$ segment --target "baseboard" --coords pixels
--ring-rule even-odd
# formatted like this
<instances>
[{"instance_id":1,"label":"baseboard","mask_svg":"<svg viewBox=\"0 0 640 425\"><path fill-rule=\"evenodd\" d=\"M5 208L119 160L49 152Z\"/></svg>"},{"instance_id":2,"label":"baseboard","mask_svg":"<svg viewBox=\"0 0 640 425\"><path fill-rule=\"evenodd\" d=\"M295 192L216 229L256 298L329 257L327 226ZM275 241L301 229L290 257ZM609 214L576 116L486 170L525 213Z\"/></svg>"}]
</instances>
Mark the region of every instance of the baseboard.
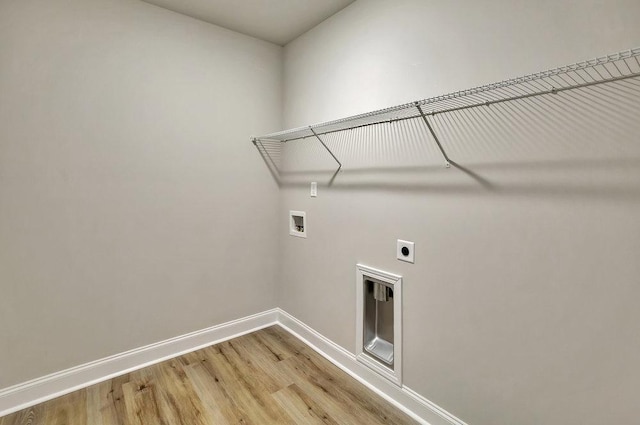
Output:
<instances>
[{"instance_id":1,"label":"baseboard","mask_svg":"<svg viewBox=\"0 0 640 425\"><path fill-rule=\"evenodd\" d=\"M180 336L132 350L72 368L0 390L0 417L109 379L172 358L276 324L279 313L278 308L260 313Z\"/></svg>"},{"instance_id":2,"label":"baseboard","mask_svg":"<svg viewBox=\"0 0 640 425\"><path fill-rule=\"evenodd\" d=\"M420 423L427 425L468 425L440 407L405 386L399 386L386 379L356 360L355 354L348 351L281 309L278 309L278 324L290 333L298 338L328 360Z\"/></svg>"},{"instance_id":3,"label":"baseboard","mask_svg":"<svg viewBox=\"0 0 640 425\"><path fill-rule=\"evenodd\" d=\"M400 387L384 378L356 360L356 356L327 338L281 309L277 308L257 314L135 349L0 390L0 417L135 370L154 364L227 340L276 324L298 338L338 367L419 422L426 425L467 425L467 424L405 386Z\"/></svg>"}]
</instances>

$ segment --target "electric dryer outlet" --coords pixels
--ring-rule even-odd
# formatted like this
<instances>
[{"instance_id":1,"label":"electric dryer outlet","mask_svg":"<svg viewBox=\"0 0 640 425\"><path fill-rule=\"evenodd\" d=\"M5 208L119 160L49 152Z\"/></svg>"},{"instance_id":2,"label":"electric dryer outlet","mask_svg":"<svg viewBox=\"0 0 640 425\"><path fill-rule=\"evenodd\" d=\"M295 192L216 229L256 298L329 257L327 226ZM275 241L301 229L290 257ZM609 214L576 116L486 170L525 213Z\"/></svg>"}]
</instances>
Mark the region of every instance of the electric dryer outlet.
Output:
<instances>
[{"instance_id":1,"label":"electric dryer outlet","mask_svg":"<svg viewBox=\"0 0 640 425\"><path fill-rule=\"evenodd\" d=\"M397 259L403 261L414 264L415 259L415 246L414 242L403 240L397 239Z\"/></svg>"}]
</instances>

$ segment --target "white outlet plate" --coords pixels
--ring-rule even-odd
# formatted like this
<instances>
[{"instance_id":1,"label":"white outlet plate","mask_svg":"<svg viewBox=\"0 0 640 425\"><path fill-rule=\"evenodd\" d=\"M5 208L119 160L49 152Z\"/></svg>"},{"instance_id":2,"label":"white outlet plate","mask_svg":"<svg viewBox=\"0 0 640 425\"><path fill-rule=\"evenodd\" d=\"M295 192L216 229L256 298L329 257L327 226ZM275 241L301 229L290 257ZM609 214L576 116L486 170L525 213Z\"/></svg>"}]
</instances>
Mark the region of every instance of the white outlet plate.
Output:
<instances>
[{"instance_id":1,"label":"white outlet plate","mask_svg":"<svg viewBox=\"0 0 640 425\"><path fill-rule=\"evenodd\" d=\"M311 182L310 187L310 196L313 197L317 197L317 182Z\"/></svg>"},{"instance_id":2,"label":"white outlet plate","mask_svg":"<svg viewBox=\"0 0 640 425\"><path fill-rule=\"evenodd\" d=\"M415 259L415 246L414 242L397 239L397 260L404 261L413 264ZM407 248L408 252L406 256L403 252L403 248Z\"/></svg>"}]
</instances>

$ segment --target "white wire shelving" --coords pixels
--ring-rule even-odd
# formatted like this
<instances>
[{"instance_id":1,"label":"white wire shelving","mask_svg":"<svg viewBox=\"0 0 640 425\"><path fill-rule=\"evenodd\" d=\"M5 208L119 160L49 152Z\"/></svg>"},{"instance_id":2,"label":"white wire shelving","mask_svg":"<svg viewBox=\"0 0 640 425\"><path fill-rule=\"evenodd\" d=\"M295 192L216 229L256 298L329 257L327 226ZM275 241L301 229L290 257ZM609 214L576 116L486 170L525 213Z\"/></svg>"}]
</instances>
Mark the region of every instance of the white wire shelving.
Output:
<instances>
[{"instance_id":1,"label":"white wire shelving","mask_svg":"<svg viewBox=\"0 0 640 425\"><path fill-rule=\"evenodd\" d=\"M495 83L391 107L345 118L282 131L250 139L261 153L274 163L274 159L270 157L269 150L265 148L265 143L286 142L309 138L313 138L321 143L338 165L336 172L341 169L342 163L325 143L321 136L334 133L363 127L414 119L423 121L442 155L445 167L450 167L451 160L437 135L431 120L438 115L474 108L488 107L495 104L520 100L540 96L553 96L561 92L640 77L640 47L588 60Z\"/></svg>"}]
</instances>

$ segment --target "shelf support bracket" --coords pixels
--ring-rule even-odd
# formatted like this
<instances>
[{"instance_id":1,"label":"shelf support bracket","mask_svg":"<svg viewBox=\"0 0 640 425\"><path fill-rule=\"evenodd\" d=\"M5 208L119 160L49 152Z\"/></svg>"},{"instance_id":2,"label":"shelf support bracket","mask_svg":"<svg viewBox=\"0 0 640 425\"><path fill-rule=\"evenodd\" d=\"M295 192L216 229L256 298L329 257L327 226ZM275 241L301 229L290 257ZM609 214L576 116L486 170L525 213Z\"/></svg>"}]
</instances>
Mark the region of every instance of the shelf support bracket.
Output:
<instances>
[{"instance_id":1,"label":"shelf support bracket","mask_svg":"<svg viewBox=\"0 0 640 425\"><path fill-rule=\"evenodd\" d=\"M451 165L451 161L448 156L437 136L433 128L429 122L420 104L416 101L415 105L426 125L442 155L445 160L445 167L449 169Z\"/></svg>"},{"instance_id":2,"label":"shelf support bracket","mask_svg":"<svg viewBox=\"0 0 640 425\"><path fill-rule=\"evenodd\" d=\"M337 171L336 169L336 173L341 170L342 165L341 163L333 153L326 145L316 132L314 130L310 125L309 129L322 145L328 152L337 163L339 165Z\"/></svg>"}]
</instances>

